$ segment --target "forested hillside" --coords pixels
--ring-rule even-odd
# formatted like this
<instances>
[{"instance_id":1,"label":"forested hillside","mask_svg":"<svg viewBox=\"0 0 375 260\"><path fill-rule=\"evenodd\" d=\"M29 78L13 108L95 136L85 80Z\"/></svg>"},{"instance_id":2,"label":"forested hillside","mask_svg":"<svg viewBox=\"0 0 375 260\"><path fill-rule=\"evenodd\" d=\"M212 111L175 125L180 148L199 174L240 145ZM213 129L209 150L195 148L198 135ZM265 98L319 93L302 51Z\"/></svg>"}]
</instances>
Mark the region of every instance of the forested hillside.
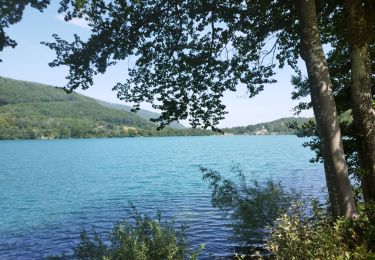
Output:
<instances>
[{"instance_id":1,"label":"forested hillside","mask_svg":"<svg viewBox=\"0 0 375 260\"><path fill-rule=\"evenodd\" d=\"M103 106L120 110L125 110L123 111L131 112L132 107L130 106L119 104L111 103L100 100L97 100L95 99L99 104ZM142 109L136 112L137 115L145 119L149 120L153 118L158 118L160 115L157 113ZM179 129L183 129L186 127L176 122L172 122L170 125L171 128Z\"/></svg>"},{"instance_id":2,"label":"forested hillside","mask_svg":"<svg viewBox=\"0 0 375 260\"><path fill-rule=\"evenodd\" d=\"M222 130L226 133L237 135L289 135L298 134L298 130L295 128L291 128L290 125L296 123L299 129L305 123L312 119L311 118L293 117L283 118L269 122L261 123L252 125L244 126L229 128L225 128Z\"/></svg>"},{"instance_id":3,"label":"forested hillside","mask_svg":"<svg viewBox=\"0 0 375 260\"><path fill-rule=\"evenodd\" d=\"M107 107L100 104L95 100L75 93L67 94L60 89L36 83L20 81L0 77L0 139L28 139L61 138L100 137L143 136L190 135L204 135L211 134L211 132L202 130L183 129L179 130L167 128L157 132L156 128L158 126L134 113L118 109Z\"/></svg>"}]
</instances>

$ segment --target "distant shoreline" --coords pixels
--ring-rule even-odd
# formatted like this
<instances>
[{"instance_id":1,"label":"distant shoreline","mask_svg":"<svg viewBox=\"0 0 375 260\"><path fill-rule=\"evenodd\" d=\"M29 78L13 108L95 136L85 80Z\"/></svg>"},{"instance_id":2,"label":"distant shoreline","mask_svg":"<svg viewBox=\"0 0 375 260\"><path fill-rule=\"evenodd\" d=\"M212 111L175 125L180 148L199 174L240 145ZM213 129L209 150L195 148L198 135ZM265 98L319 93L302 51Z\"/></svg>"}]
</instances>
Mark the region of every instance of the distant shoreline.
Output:
<instances>
[{"instance_id":1,"label":"distant shoreline","mask_svg":"<svg viewBox=\"0 0 375 260\"><path fill-rule=\"evenodd\" d=\"M74 92L69 95L59 89L42 84L21 81L0 77L0 140L31 140L83 138L113 138L138 137L185 136L195 136L222 135L215 132L198 128L185 128L180 124L173 122L160 131L156 130L159 125L149 120L161 115L143 109L137 113L129 112L131 107L117 104L113 104L90 98ZM220 129L227 135L292 135L297 133L296 128L291 129L290 124L299 127L310 119L297 117L287 117L268 122L251 125Z\"/></svg>"},{"instance_id":2,"label":"distant shoreline","mask_svg":"<svg viewBox=\"0 0 375 260\"><path fill-rule=\"evenodd\" d=\"M52 140L77 140L86 139L84 140L91 139L120 139L127 138L131 139L138 138L158 138L179 137L210 137L214 136L221 137L245 136L253 137L258 136L298 136L295 134L266 134L262 135L250 134L213 134L209 135L171 135L149 136L121 136L109 137L111 136L105 137L71 137L65 138L67 137L57 138L39 138L7 139L0 139L0 141L11 141L36 140L40 141L41 140L45 141Z\"/></svg>"}]
</instances>

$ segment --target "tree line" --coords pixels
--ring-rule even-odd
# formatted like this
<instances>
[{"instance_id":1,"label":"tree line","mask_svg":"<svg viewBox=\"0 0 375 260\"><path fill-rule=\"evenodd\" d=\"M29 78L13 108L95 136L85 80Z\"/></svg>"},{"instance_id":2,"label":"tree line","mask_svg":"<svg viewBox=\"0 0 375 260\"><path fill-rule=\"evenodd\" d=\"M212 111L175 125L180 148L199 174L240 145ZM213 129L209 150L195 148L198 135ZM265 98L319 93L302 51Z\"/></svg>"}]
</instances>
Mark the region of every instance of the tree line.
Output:
<instances>
[{"instance_id":1,"label":"tree line","mask_svg":"<svg viewBox=\"0 0 375 260\"><path fill-rule=\"evenodd\" d=\"M228 133L236 135L296 135L298 136L303 134L305 131L301 130L302 126L312 120L311 118L290 117L288 118L283 118L268 122L245 126L241 126L229 128L223 128L224 133Z\"/></svg>"}]
</instances>

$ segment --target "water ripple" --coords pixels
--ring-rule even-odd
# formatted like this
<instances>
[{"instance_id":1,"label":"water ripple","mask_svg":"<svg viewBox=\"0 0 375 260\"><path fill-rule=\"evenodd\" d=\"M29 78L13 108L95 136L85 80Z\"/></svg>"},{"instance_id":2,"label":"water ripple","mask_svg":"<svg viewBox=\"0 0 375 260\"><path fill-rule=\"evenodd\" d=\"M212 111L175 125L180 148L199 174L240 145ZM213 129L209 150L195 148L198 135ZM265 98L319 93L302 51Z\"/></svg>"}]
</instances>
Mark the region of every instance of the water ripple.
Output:
<instances>
[{"instance_id":1,"label":"water ripple","mask_svg":"<svg viewBox=\"0 0 375 260\"><path fill-rule=\"evenodd\" d=\"M199 243L206 243L206 249L201 259L210 259L212 254L225 255L233 251L233 245L227 240L230 235L229 221L219 211L211 207L209 186L202 181L199 166L213 167L227 177L234 177L229 170L233 163L239 163L246 174L252 173L261 181L271 177L281 180L286 187L300 189L306 194L318 195L324 186L324 179L322 165L310 165L308 161L313 156L312 152L302 147L302 140L292 136L280 136L258 137L244 136L242 137L192 137L62 140L34 141L0 141L0 247L0 259L40 259L50 255L63 253L71 255L73 246L78 243L80 229L84 226L88 228L95 224L97 232L108 232L115 223L126 217L129 200L133 202L140 212L155 215L156 209L160 209L163 216L176 219L176 225L185 224L189 226L188 234L192 247L197 247Z\"/></svg>"}]
</instances>

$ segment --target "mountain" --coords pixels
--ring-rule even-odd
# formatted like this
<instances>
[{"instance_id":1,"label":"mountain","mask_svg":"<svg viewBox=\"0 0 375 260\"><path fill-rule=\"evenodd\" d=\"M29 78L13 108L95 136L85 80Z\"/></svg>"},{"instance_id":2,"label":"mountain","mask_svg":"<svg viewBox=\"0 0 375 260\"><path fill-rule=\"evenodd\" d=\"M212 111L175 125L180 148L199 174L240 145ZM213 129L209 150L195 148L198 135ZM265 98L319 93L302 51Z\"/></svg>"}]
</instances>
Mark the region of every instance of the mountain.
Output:
<instances>
[{"instance_id":1,"label":"mountain","mask_svg":"<svg viewBox=\"0 0 375 260\"><path fill-rule=\"evenodd\" d=\"M123 107L117 109L115 104L106 103L106 105L94 99L86 97L77 93L67 94L61 89L41 84L16 80L0 77L0 139L28 139L59 138L102 137L145 136L190 135L203 135L212 134L212 132L198 129L173 129L169 127L159 131L156 130L157 125L134 113L126 111Z\"/></svg>"},{"instance_id":2,"label":"mountain","mask_svg":"<svg viewBox=\"0 0 375 260\"><path fill-rule=\"evenodd\" d=\"M268 122L251 125L228 128L221 129L227 134L240 135L292 135L297 134L297 130L290 128L290 125L296 123L298 127L307 122L313 118L293 117L289 117L287 118L283 118Z\"/></svg>"},{"instance_id":3,"label":"mountain","mask_svg":"<svg viewBox=\"0 0 375 260\"><path fill-rule=\"evenodd\" d=\"M191 129L177 123L160 131L156 130L157 125L147 120L160 115L146 110L141 110L137 113L129 112L131 107L123 105L110 103L90 98L76 93L66 94L62 89L41 84L0 77L0 139L26 139L100 137L150 136L201 135L210 135L214 132L200 129ZM227 134L242 135L265 135L288 134L297 134L296 130L289 128L290 124L296 122L299 127L311 118L304 118L290 117L253 125L221 129Z\"/></svg>"},{"instance_id":4,"label":"mountain","mask_svg":"<svg viewBox=\"0 0 375 260\"><path fill-rule=\"evenodd\" d=\"M95 99L97 102L103 106L120 110L131 112L132 107L130 106L119 104L111 103L100 100ZM142 109L140 109L140 110L136 112L136 114L145 119L149 120L153 118L158 118L160 115L157 113ZM169 126L172 128L178 129L182 129L186 128L185 126L181 124L176 122L172 122Z\"/></svg>"}]
</instances>

